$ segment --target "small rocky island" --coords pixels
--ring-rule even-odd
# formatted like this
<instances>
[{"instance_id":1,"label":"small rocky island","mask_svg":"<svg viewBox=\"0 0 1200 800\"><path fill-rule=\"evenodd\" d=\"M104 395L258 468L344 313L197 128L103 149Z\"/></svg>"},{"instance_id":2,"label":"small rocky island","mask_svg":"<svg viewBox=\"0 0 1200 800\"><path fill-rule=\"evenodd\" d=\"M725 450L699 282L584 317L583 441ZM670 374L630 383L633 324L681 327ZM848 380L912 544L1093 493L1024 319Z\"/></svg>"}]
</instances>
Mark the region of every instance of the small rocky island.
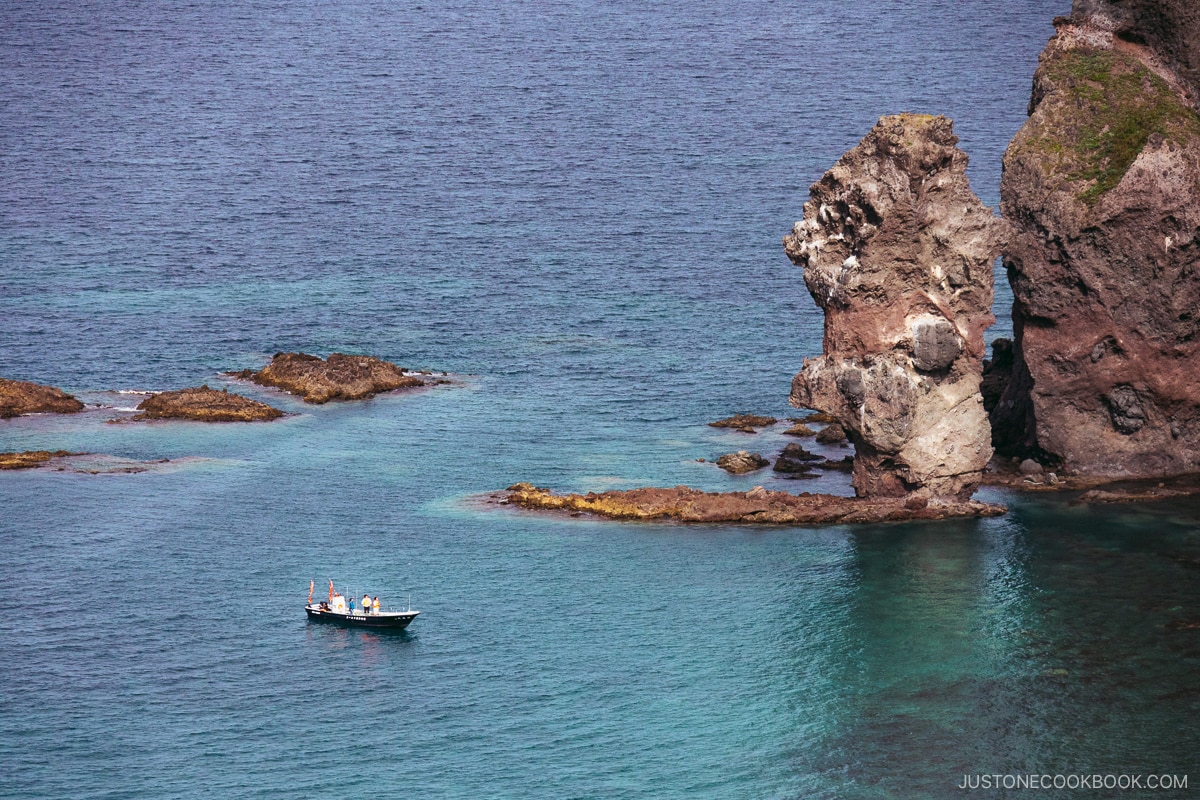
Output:
<instances>
[{"instance_id":1,"label":"small rocky island","mask_svg":"<svg viewBox=\"0 0 1200 800\"><path fill-rule=\"evenodd\" d=\"M284 412L267 404L225 391L211 389L205 386L158 393L144 400L137 408L140 413L130 421L147 420L174 419L208 422L243 422L272 420L283 416Z\"/></svg>"},{"instance_id":2,"label":"small rocky island","mask_svg":"<svg viewBox=\"0 0 1200 800\"><path fill-rule=\"evenodd\" d=\"M35 413L74 413L82 410L85 406L81 401L57 388L31 382L11 380L0 378L0 419L8 418Z\"/></svg>"},{"instance_id":3,"label":"small rocky island","mask_svg":"<svg viewBox=\"0 0 1200 800\"><path fill-rule=\"evenodd\" d=\"M334 400L354 400L368 398L380 393L426 386L448 382L422 374L414 374L390 362L375 357L334 353L326 359L303 353L277 353L268 365L257 371L248 369L230 374L264 386L276 387L299 396L307 403L321 404Z\"/></svg>"}]
</instances>

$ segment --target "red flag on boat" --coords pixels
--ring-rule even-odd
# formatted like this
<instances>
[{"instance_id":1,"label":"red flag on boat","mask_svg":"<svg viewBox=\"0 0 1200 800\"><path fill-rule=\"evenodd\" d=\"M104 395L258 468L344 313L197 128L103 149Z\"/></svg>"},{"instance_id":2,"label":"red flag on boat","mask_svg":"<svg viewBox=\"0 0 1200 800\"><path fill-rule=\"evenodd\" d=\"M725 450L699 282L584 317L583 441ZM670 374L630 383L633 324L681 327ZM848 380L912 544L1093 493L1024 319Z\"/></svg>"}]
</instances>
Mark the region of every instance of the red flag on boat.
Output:
<instances>
[{"instance_id":1,"label":"red flag on boat","mask_svg":"<svg viewBox=\"0 0 1200 800\"><path fill-rule=\"evenodd\" d=\"M310 590L308 596L308 603L311 604L313 599L313 593L315 585L314 581L310 579Z\"/></svg>"},{"instance_id":2,"label":"red flag on boat","mask_svg":"<svg viewBox=\"0 0 1200 800\"><path fill-rule=\"evenodd\" d=\"M329 602L332 603L334 595L334 584L331 578L330 580L329 595Z\"/></svg>"}]
</instances>

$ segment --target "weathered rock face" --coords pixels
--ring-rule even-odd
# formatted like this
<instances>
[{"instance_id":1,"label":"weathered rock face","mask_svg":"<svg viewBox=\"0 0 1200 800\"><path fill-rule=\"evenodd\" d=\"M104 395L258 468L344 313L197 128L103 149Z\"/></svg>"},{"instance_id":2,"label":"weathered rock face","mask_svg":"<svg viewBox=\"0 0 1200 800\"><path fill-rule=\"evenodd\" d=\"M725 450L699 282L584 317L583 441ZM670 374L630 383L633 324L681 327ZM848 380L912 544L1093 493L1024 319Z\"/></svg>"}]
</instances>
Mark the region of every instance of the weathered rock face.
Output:
<instances>
[{"instance_id":1,"label":"weathered rock face","mask_svg":"<svg viewBox=\"0 0 1200 800\"><path fill-rule=\"evenodd\" d=\"M859 496L899 496L922 488L940 496L970 496L993 451L979 387L985 330L992 322L992 264L1004 243L1006 228L970 189L965 173L968 157L959 149L948 118L908 114L882 118L869 134L813 186L801 220L783 241L789 258L804 268L805 284L825 315L823 357L807 360L792 384L792 404L831 413L856 447L853 483Z\"/></svg>"},{"instance_id":2,"label":"weathered rock face","mask_svg":"<svg viewBox=\"0 0 1200 800\"><path fill-rule=\"evenodd\" d=\"M1035 456L1072 474L1112 477L1160 476L1200 470L1200 274L1200 121L1187 99L1200 38L1175 39L1186 30L1159 24L1176 16L1197 33L1197 7L1189 2L1079 2L1071 20L1056 19L1057 31L1043 53L1034 80L1029 120L1013 139L1004 158L1001 211L1018 230L1004 256L1014 294L1015 344L1011 377L991 414L996 447L1004 454ZM1180 75L1169 66L1178 62L1191 71ZM1161 55L1137 41L1162 45ZM1116 8L1119 21L1100 13Z\"/></svg>"},{"instance_id":3,"label":"weathered rock face","mask_svg":"<svg viewBox=\"0 0 1200 800\"><path fill-rule=\"evenodd\" d=\"M268 421L282 416L283 412L269 405L235 394L203 387L162 392L148 398L137 407L140 412L133 420L152 419L180 419L210 422Z\"/></svg>"},{"instance_id":4,"label":"weathered rock face","mask_svg":"<svg viewBox=\"0 0 1200 800\"><path fill-rule=\"evenodd\" d=\"M393 363L370 356L358 356L335 353L326 360L303 353L279 353L261 371L245 370L233 374L262 385L273 386L301 396L308 403L321 404L336 399L345 400L362 399L379 393L428 385L434 381L410 374Z\"/></svg>"},{"instance_id":5,"label":"weathered rock face","mask_svg":"<svg viewBox=\"0 0 1200 800\"><path fill-rule=\"evenodd\" d=\"M74 413L83 409L85 404L59 389L30 382L10 380L0 378L0 419L33 413Z\"/></svg>"}]
</instances>

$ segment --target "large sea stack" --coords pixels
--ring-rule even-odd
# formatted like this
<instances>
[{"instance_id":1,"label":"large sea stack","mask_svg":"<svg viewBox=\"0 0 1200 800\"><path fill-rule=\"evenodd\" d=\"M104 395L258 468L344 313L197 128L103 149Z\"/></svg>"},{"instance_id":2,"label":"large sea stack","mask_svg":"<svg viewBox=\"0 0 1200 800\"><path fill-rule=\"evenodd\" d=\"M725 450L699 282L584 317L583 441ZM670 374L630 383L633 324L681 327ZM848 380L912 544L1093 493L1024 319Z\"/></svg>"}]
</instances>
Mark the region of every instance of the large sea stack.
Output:
<instances>
[{"instance_id":1,"label":"large sea stack","mask_svg":"<svg viewBox=\"0 0 1200 800\"><path fill-rule=\"evenodd\" d=\"M1107 2L1077 0L1071 17L1055 19L1056 33L1042 53L1034 79L1029 119L1007 149L1001 190L1003 215L1017 229L1004 257L1015 298L1013 311L1015 340L1011 378L991 414L997 449L1011 455L1031 455L1076 475L1114 478L1163 476L1200 470L1200 187L1200 122L1193 104L1200 75L1200 7L1191 0L1131 0Z\"/></svg>"},{"instance_id":2,"label":"large sea stack","mask_svg":"<svg viewBox=\"0 0 1200 800\"><path fill-rule=\"evenodd\" d=\"M899 496L918 491L942 497L968 497L974 490L992 453L989 428L980 393L984 330L992 323L992 264L1003 246L1006 228L971 190L965 173L968 157L958 147L949 118L905 114L881 118L859 145L845 154L812 188L803 219L783 241L789 258L804 269L805 286L825 313L823 357L807 360L793 382L791 402L835 415L856 448L853 483L859 497Z\"/></svg>"}]
</instances>

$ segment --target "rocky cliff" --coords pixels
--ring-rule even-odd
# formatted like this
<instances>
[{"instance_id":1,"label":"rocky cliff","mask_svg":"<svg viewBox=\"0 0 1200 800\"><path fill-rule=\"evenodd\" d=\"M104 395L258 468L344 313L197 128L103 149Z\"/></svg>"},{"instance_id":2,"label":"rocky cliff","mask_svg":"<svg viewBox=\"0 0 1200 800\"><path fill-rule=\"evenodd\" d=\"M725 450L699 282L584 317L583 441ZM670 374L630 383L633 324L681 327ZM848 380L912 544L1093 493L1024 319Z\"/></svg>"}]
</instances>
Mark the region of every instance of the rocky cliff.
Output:
<instances>
[{"instance_id":1,"label":"rocky cliff","mask_svg":"<svg viewBox=\"0 0 1200 800\"><path fill-rule=\"evenodd\" d=\"M996 446L1004 453L1032 455L1071 474L1105 477L1148 477L1200 470L1200 275L1200 121L1192 105L1200 51L1197 7L1189 0L1130 0L1126 2L1077 2L1071 18L1056 19L1056 33L1042 53L1034 79L1029 120L1014 138L1004 158L1001 211L1016 231L1004 257L1013 289L1015 343L1011 378L991 413Z\"/></svg>"},{"instance_id":2,"label":"rocky cliff","mask_svg":"<svg viewBox=\"0 0 1200 800\"><path fill-rule=\"evenodd\" d=\"M789 258L804 269L805 286L825 313L823 356L807 360L793 382L791 401L796 405L835 415L856 448L853 482L859 497L898 496L919 490L938 496L970 496L993 451L979 387L985 330L992 322L992 265L1004 242L1006 227L972 192L965 174L967 160L947 118L908 114L881 118L859 145L845 154L812 188L802 219L783 241Z\"/></svg>"}]
</instances>

